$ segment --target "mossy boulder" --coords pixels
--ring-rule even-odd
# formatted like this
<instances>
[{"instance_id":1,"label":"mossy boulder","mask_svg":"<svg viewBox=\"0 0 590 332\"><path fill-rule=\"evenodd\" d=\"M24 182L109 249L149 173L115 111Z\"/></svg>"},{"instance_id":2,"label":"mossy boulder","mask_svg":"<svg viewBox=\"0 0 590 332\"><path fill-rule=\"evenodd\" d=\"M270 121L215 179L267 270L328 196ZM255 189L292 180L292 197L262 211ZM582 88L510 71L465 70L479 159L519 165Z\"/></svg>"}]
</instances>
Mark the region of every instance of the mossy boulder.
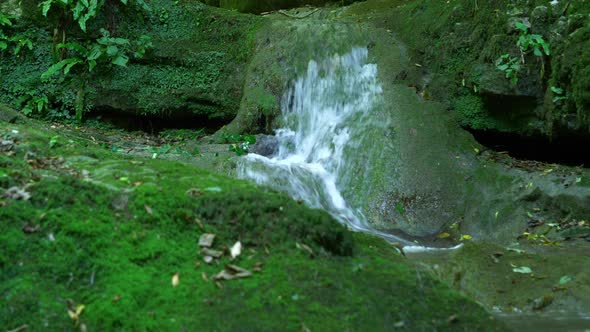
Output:
<instances>
[{"instance_id":1,"label":"mossy boulder","mask_svg":"<svg viewBox=\"0 0 590 332\"><path fill-rule=\"evenodd\" d=\"M428 68L428 72L420 74L421 68L409 71L409 80L437 100L451 101L450 107L464 102L455 103L451 100L470 94L480 96L489 102L484 104L482 116L486 117L486 129L526 136L533 135L552 137L579 135L588 137L590 133L590 123L588 119L587 74L589 66L585 52L590 48L587 36L590 8L587 2L562 2L550 7L546 1L531 1L527 2L507 0L481 3L472 1L432 2L419 0L410 2L392 1L371 1L370 5L356 7L360 11L369 10L382 18L378 25L396 32L401 39L408 44L412 61ZM525 22L530 28L528 34L540 34L551 47L550 56L537 57L528 52L521 56L517 43L520 34L514 27L514 22ZM494 64L503 53L518 58L522 68L517 72L518 84L512 84ZM522 115L510 120L513 125L506 127L504 118L516 109ZM481 129L481 116L473 124L463 118L463 125L469 128ZM556 87L564 90L563 95L556 95L550 87ZM525 108L522 102L523 98L528 98ZM499 111L497 104L501 104L504 111ZM555 97L567 97L554 102Z\"/></svg>"}]
</instances>

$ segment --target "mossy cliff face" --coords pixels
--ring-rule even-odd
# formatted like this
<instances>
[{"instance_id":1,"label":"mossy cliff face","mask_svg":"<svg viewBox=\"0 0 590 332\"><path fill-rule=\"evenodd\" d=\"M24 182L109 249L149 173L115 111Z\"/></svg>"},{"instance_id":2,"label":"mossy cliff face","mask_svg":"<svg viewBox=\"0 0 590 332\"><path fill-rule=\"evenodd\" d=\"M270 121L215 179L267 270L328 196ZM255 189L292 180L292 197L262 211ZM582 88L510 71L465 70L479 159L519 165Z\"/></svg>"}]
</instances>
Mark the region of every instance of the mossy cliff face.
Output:
<instances>
[{"instance_id":1,"label":"mossy cliff face","mask_svg":"<svg viewBox=\"0 0 590 332\"><path fill-rule=\"evenodd\" d=\"M377 24L381 27L392 30L408 45L412 61L421 65L420 69L410 71L408 78L428 95L436 99L449 102L449 107L456 111L463 126L475 129L489 129L526 135L558 136L579 135L588 136L590 125L588 118L588 71L590 67L587 54L589 47L587 35L590 24L590 7L587 2L563 1L554 6L545 1L510 1L476 2L468 1L432 2L419 1L370 1L371 5L357 7L358 13L370 10L372 16L381 18ZM523 22L530 27L529 33L541 35L551 46L551 54L542 58L527 54L521 58L517 42L520 33L514 28L514 22ZM509 54L524 61L518 75L518 83L514 86L493 63L503 54ZM555 94L550 87L562 88L567 99L554 102Z\"/></svg>"},{"instance_id":2,"label":"mossy cliff face","mask_svg":"<svg viewBox=\"0 0 590 332\"><path fill-rule=\"evenodd\" d=\"M349 232L323 212L309 209L283 195L175 162L135 158L107 150L82 131L65 127L52 129L35 121L12 125L3 122L0 129L3 139L0 169L0 182L2 189L0 234L3 250L0 254L0 288L4 299L0 314L4 327L15 328L26 324L29 329L76 330L82 327L88 330L154 330L195 329L229 331L258 330L301 330L302 326L314 330L332 331L348 329L386 331L395 326L409 331L446 330L503 330L481 308L407 263L392 247L379 239ZM216 234L213 247L224 255L211 265L204 263L197 242L202 233ZM211 279L227 264L237 265L255 272L249 278L215 282ZM231 261L227 249L239 240L243 244L242 255Z\"/></svg>"},{"instance_id":3,"label":"mossy cliff face","mask_svg":"<svg viewBox=\"0 0 590 332\"><path fill-rule=\"evenodd\" d=\"M121 33L135 36L143 34L152 36L154 48L143 61L116 70L97 81L97 95L92 101L95 108L165 116L176 118L190 118L201 119L204 125L227 122L235 117L241 98L245 75L245 68L250 58L253 45L252 36L258 25L258 17L237 15L194 2L181 2L177 4L167 1L157 1L152 4L152 12L148 14L148 22L132 21L128 24L122 22L119 28Z\"/></svg>"},{"instance_id":4,"label":"mossy cliff face","mask_svg":"<svg viewBox=\"0 0 590 332\"><path fill-rule=\"evenodd\" d=\"M219 127L235 118L241 100L246 68L251 56L253 47L253 36L260 22L259 17L243 15L207 6L199 2L178 2L161 0L150 3L151 11L142 14L132 12L111 14L108 25L102 16L91 22L94 30L109 25L115 36L133 40L142 35L150 35L154 46L141 60L132 61L124 68L105 66L96 68L85 90L85 111L120 113L183 120L202 121L202 126ZM18 30L24 30L23 35L33 40L34 48L32 52L25 52L19 57L1 56L3 79L0 84L3 92L2 101L16 108L20 107L17 100L27 92L35 89L40 83L40 75L53 63L51 29L46 19L31 15L40 12L40 8L24 8L31 13L25 18L37 25L18 25ZM41 85L38 89L49 94L52 107L72 111L75 97L80 88L79 80L75 79L70 83L63 84L57 87ZM73 33L67 38L81 38Z\"/></svg>"}]
</instances>

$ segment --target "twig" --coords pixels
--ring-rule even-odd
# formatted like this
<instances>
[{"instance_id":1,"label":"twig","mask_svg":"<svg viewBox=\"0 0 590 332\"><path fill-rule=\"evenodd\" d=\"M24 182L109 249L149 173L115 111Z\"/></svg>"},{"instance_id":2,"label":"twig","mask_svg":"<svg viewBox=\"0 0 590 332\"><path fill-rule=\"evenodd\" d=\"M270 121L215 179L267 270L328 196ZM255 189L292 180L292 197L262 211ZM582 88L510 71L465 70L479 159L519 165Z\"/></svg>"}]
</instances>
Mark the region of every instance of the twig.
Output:
<instances>
[{"instance_id":1,"label":"twig","mask_svg":"<svg viewBox=\"0 0 590 332\"><path fill-rule=\"evenodd\" d=\"M562 16L565 15L570 6L572 2L572 0L569 0L564 8L563 13L562 11Z\"/></svg>"},{"instance_id":2,"label":"twig","mask_svg":"<svg viewBox=\"0 0 590 332\"><path fill-rule=\"evenodd\" d=\"M26 325L23 325L15 329L11 330L7 330L6 332L20 332L25 330L28 329L29 326L25 324Z\"/></svg>"}]
</instances>

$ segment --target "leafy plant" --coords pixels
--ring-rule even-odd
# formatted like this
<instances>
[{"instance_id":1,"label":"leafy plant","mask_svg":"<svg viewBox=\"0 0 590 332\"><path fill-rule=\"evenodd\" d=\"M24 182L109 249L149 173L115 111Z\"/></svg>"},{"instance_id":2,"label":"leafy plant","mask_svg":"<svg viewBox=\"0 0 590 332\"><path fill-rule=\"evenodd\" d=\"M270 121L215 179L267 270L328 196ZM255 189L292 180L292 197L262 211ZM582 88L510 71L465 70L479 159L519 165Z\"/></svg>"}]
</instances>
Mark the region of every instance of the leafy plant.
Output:
<instances>
[{"instance_id":1,"label":"leafy plant","mask_svg":"<svg viewBox=\"0 0 590 332\"><path fill-rule=\"evenodd\" d=\"M544 73L544 56L550 56L551 52L549 43L544 40L543 36L536 34L530 34L528 26L521 22L517 22L513 25L519 32L519 38L516 44L520 52L520 65L517 57L511 57L510 54L503 54L495 62L497 68L505 73L505 77L510 80L513 85L516 85L518 81L518 73L521 69L521 65L525 65L525 56L532 50L534 56L538 57L541 61L541 77Z\"/></svg>"},{"instance_id":2,"label":"leafy plant","mask_svg":"<svg viewBox=\"0 0 590 332\"><path fill-rule=\"evenodd\" d=\"M11 44L14 47L12 52L15 56L19 55L20 51L24 48L31 50L33 49L33 44L31 40L22 36L17 35L15 36L8 36L4 33L3 28L6 27L11 27L13 24L10 16L0 13L0 52L4 52L8 50Z\"/></svg>"},{"instance_id":3,"label":"leafy plant","mask_svg":"<svg viewBox=\"0 0 590 332\"><path fill-rule=\"evenodd\" d=\"M255 135L222 134L222 138L227 142L225 143L230 143L229 150L233 152L238 156L244 155L248 153L251 145L256 143L256 139Z\"/></svg>"},{"instance_id":4,"label":"leafy plant","mask_svg":"<svg viewBox=\"0 0 590 332\"><path fill-rule=\"evenodd\" d=\"M58 51L63 49L68 51L69 56L54 64L45 71L41 76L41 82L48 82L51 78L60 73L66 76L75 68L81 68L79 71L80 83L78 93L79 99L76 103L76 118L81 122L84 109L84 97L83 92L85 86L90 79L90 75L96 66L100 63L125 67L129 61L131 55L136 58L142 58L147 50L152 47L151 38L148 36L141 36L137 41L131 42L127 39L111 37L109 32L104 29L100 29L102 36L93 43L88 43L84 45L77 43L59 43L56 48Z\"/></svg>"},{"instance_id":5,"label":"leafy plant","mask_svg":"<svg viewBox=\"0 0 590 332\"><path fill-rule=\"evenodd\" d=\"M57 7L64 13L70 15L76 21L83 32L87 32L87 22L91 19L95 18L106 3L106 0L45 0L38 5L42 8L43 15L47 16L52 8ZM133 0L130 2L134 2L146 10L150 10L144 0ZM126 5L131 1L127 0L119 0L122 4Z\"/></svg>"},{"instance_id":6,"label":"leafy plant","mask_svg":"<svg viewBox=\"0 0 590 332\"><path fill-rule=\"evenodd\" d=\"M529 28L521 22L516 22L515 26L520 32L520 36L517 42L517 46L520 48L521 52L526 53L532 49L535 56L539 57L543 57L543 55L549 56L551 52L549 43L545 41L541 35L528 33Z\"/></svg>"},{"instance_id":7,"label":"leafy plant","mask_svg":"<svg viewBox=\"0 0 590 332\"><path fill-rule=\"evenodd\" d=\"M561 88L553 86L550 87L552 88L550 88L554 95L553 99L553 103L557 103L561 101L562 100L566 100L567 98L566 94L565 96L565 91Z\"/></svg>"},{"instance_id":8,"label":"leafy plant","mask_svg":"<svg viewBox=\"0 0 590 332\"><path fill-rule=\"evenodd\" d=\"M497 68L505 73L505 77L510 80L513 85L516 85L518 81L518 73L521 68L518 58L509 56L511 54L504 54L497 59L495 64Z\"/></svg>"},{"instance_id":9,"label":"leafy plant","mask_svg":"<svg viewBox=\"0 0 590 332\"><path fill-rule=\"evenodd\" d=\"M70 57L62 60L54 64L45 72L41 76L41 81L46 81L55 74L62 72L66 75L77 65L82 65L87 68L86 72L92 72L99 62L109 63L119 66L125 67L129 60L129 54L132 53L135 58L141 58L152 45L151 40L149 36L142 36L132 44L128 39L111 37L109 32L105 29L101 29L102 37L96 40L96 43L84 45L77 43L62 43L57 45L57 50L64 49L69 51Z\"/></svg>"},{"instance_id":10,"label":"leafy plant","mask_svg":"<svg viewBox=\"0 0 590 332\"><path fill-rule=\"evenodd\" d=\"M49 100L46 94L40 94L33 90L25 93L18 101L21 107L23 114L28 115L35 113L41 114L49 110Z\"/></svg>"}]
</instances>

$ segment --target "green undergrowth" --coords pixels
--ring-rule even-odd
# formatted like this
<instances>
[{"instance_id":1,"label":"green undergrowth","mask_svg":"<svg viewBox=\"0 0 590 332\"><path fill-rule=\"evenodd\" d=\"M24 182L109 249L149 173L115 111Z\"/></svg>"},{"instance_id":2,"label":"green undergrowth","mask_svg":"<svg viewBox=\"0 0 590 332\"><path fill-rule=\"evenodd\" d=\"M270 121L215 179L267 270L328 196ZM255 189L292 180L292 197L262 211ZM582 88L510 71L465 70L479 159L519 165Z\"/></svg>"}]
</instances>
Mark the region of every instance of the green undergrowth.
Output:
<instances>
[{"instance_id":1,"label":"green undergrowth","mask_svg":"<svg viewBox=\"0 0 590 332\"><path fill-rule=\"evenodd\" d=\"M3 190L16 186L30 195L28 200L4 196L0 200L0 289L3 304L0 309L1 325L10 329L25 325L31 330L74 330L101 331L122 330L145 331L189 330L214 331L299 331L303 329L322 331L358 330L367 331L400 329L412 331L449 330L497 330L501 328L483 309L425 273L416 270L391 246L380 239L350 232L324 212L310 209L285 196L245 182L220 176L178 162L124 157L92 142L73 128L54 128L30 122L23 125L2 125L0 133L7 149L0 154L0 180ZM206 265L199 252L198 239L203 232L217 234L212 248L226 253L218 260ZM217 282L212 279L228 263L256 272L248 278ZM238 240L243 244L242 254L231 262L227 251ZM178 275L178 285L172 285L173 275ZM84 305L84 309L76 315L75 308Z\"/></svg>"}]
</instances>

